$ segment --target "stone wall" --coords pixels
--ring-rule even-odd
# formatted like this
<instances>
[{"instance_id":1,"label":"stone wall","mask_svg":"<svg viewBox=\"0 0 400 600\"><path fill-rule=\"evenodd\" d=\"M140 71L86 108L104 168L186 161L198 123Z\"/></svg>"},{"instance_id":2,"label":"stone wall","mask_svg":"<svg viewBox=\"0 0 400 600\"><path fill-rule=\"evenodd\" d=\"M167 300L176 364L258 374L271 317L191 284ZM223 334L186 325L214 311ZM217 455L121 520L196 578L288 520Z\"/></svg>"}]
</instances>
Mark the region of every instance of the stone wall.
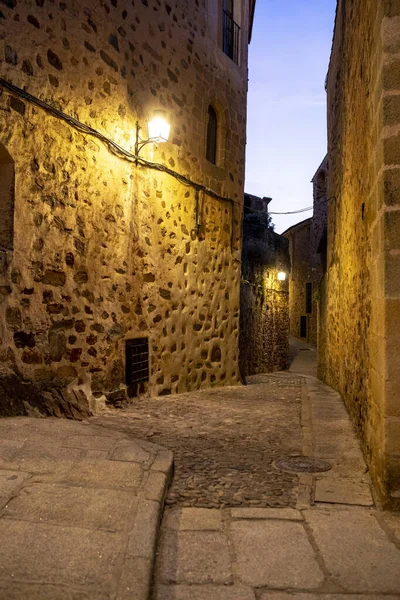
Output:
<instances>
[{"instance_id":1,"label":"stone wall","mask_svg":"<svg viewBox=\"0 0 400 600\"><path fill-rule=\"evenodd\" d=\"M288 368L289 334L288 289L287 281L278 281L277 274L282 271L288 274L289 268L288 242L269 227L267 209L270 198L266 198L260 203L261 199L251 197L253 201L250 206L258 206L257 210L245 210L243 231L242 268L242 279L240 301L241 310L240 317L240 371L243 378L249 375ZM245 206L249 203L245 201Z\"/></svg>"},{"instance_id":2,"label":"stone wall","mask_svg":"<svg viewBox=\"0 0 400 600\"><path fill-rule=\"evenodd\" d=\"M140 153L145 159L162 164L232 200L228 202L197 190L167 174L127 160L111 151L110 145L0 86L1 269L0 280L0 358L4 367L41 389L84 389L91 398L122 399L125 395L125 340L148 337L150 348L150 378L134 393L171 394L214 385L238 383L239 292L247 80L247 43L250 25L248 1L238 2L241 31L239 67L221 51L216 2L203 0L164 1L158 0L66 0L2 0L0 5L1 77L99 132L130 152L134 152L136 120L145 128L154 110L164 109L171 124L170 141L157 147L150 143ZM208 105L212 104L218 115L217 166L205 160Z\"/></svg>"},{"instance_id":3,"label":"stone wall","mask_svg":"<svg viewBox=\"0 0 400 600\"><path fill-rule=\"evenodd\" d=\"M326 156L312 179L313 187L313 216L291 227L282 234L289 242L290 263L289 292L290 334L295 337L304 339L313 346L317 346L318 330L318 306L319 286L326 267L327 189L326 181L328 164ZM307 284L311 298L311 304L307 299ZM303 329L301 325L301 318L303 322Z\"/></svg>"},{"instance_id":4,"label":"stone wall","mask_svg":"<svg viewBox=\"0 0 400 600\"><path fill-rule=\"evenodd\" d=\"M311 218L299 223L283 233L283 235L289 242L290 265L289 284L289 304L290 326L290 334L297 338L303 338L312 345L314 341L314 331L316 328L315 320L312 313L306 314L306 283L310 282L312 277L311 256ZM303 317L306 321L306 335L302 335L300 323Z\"/></svg>"},{"instance_id":5,"label":"stone wall","mask_svg":"<svg viewBox=\"0 0 400 600\"><path fill-rule=\"evenodd\" d=\"M328 195L335 198L329 203L328 234L328 269L323 286L319 348L319 373L323 379L340 391L344 398L361 437L372 475L385 502L400 504L400 335L400 253L399 183L400 143L399 131L400 117L400 62L400 3L396 0L340 0L338 4L334 40L328 77L328 138L329 170Z\"/></svg>"}]
</instances>

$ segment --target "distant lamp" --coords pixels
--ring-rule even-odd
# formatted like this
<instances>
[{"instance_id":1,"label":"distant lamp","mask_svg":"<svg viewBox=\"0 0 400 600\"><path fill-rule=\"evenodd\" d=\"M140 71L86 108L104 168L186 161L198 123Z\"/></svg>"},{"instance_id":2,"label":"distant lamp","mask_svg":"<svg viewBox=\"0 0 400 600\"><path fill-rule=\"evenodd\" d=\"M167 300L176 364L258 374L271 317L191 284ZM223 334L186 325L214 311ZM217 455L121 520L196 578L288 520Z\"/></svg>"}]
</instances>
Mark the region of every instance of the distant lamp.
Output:
<instances>
[{"instance_id":1,"label":"distant lamp","mask_svg":"<svg viewBox=\"0 0 400 600\"><path fill-rule=\"evenodd\" d=\"M142 139L140 136L140 127L138 121L136 124L136 132L135 155L138 156L142 148L149 143L158 143L167 142L169 138L171 126L166 119L166 113L161 110L154 111L152 120L148 122L148 139Z\"/></svg>"},{"instance_id":2,"label":"distant lamp","mask_svg":"<svg viewBox=\"0 0 400 600\"><path fill-rule=\"evenodd\" d=\"M278 272L277 277L279 281L285 281L286 279L286 273L281 271L282 272Z\"/></svg>"}]
</instances>

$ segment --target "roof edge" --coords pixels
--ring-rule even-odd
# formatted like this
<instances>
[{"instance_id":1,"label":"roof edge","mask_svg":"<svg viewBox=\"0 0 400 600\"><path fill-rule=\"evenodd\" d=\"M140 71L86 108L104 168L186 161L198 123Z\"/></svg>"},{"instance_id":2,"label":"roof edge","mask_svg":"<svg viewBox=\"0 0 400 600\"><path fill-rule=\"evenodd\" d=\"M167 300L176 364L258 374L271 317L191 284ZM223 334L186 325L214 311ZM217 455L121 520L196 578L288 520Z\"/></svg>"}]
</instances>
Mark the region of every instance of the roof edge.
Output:
<instances>
[{"instance_id":1,"label":"roof edge","mask_svg":"<svg viewBox=\"0 0 400 600\"><path fill-rule=\"evenodd\" d=\"M302 225L306 225L307 223L312 221L312 217L310 217L306 219L293 225L279 235L284 236L292 230Z\"/></svg>"},{"instance_id":2,"label":"roof edge","mask_svg":"<svg viewBox=\"0 0 400 600\"><path fill-rule=\"evenodd\" d=\"M314 182L315 179L321 170L327 170L328 166L328 154L326 154L324 158L320 164L318 168L314 174L311 180L311 182Z\"/></svg>"},{"instance_id":3,"label":"roof edge","mask_svg":"<svg viewBox=\"0 0 400 600\"><path fill-rule=\"evenodd\" d=\"M251 41L253 28L255 11L256 0L250 0L249 13L249 26L248 43L250 44Z\"/></svg>"}]
</instances>

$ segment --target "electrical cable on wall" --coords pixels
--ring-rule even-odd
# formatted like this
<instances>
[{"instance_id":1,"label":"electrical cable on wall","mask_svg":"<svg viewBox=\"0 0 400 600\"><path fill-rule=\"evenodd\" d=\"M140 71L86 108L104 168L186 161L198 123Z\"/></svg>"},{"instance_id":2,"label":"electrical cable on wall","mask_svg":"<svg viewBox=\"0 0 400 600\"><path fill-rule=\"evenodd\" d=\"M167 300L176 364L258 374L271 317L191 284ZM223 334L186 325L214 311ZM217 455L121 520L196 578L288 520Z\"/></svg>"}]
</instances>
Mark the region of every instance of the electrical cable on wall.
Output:
<instances>
[{"instance_id":1,"label":"electrical cable on wall","mask_svg":"<svg viewBox=\"0 0 400 600\"><path fill-rule=\"evenodd\" d=\"M62 111L0 77L0 85L12 93L40 107L54 116L64 120L73 127L83 133L95 137L103 142L109 149L112 153L121 158L170 175L179 181L184 185L194 188L197 192L201 191L216 199L229 202L242 207L242 203L229 197L221 195L204 185L194 181L187 177L159 163L154 163L132 153L120 146L115 142L97 130ZM243 208L254 213L274 215L289 215L307 212L313 209L312 206L289 212L270 212L266 213L246 206Z\"/></svg>"},{"instance_id":2,"label":"electrical cable on wall","mask_svg":"<svg viewBox=\"0 0 400 600\"><path fill-rule=\"evenodd\" d=\"M161 172L164 172L172 176L184 185L191 187L198 191L202 191L208 195L220 200L229 202L235 204L242 205L241 203L229 197L221 195L204 185L194 181L172 169L161 164L149 161L128 151L100 132L84 123L31 94L18 87L4 79L0 77L0 84L12 93L40 107L51 114L68 122L71 126L85 134L95 137L103 142L109 149L113 153L121 158Z\"/></svg>"}]
</instances>

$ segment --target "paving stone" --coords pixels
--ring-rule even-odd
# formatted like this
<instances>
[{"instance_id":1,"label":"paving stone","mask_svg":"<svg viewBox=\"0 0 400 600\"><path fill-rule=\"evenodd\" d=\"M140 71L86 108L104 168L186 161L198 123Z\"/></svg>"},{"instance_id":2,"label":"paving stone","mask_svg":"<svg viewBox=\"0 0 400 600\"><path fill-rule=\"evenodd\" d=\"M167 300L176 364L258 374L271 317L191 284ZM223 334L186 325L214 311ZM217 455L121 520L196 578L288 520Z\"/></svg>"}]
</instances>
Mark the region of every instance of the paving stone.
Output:
<instances>
[{"instance_id":1,"label":"paving stone","mask_svg":"<svg viewBox=\"0 0 400 600\"><path fill-rule=\"evenodd\" d=\"M86 527L119 530L125 529L127 521L133 517L133 510L137 505L137 499L132 493L123 491L93 488L84 488L77 486L70 487L65 485L57 484L35 483L23 488L17 497L13 498L4 510L2 516L33 521L56 522L79 527Z\"/></svg>"},{"instance_id":2,"label":"paving stone","mask_svg":"<svg viewBox=\"0 0 400 600\"><path fill-rule=\"evenodd\" d=\"M0 596L1 600L110 600L110 595L100 590L80 590L45 584L23 584L11 582L5 583L0 582Z\"/></svg>"},{"instance_id":3,"label":"paving stone","mask_svg":"<svg viewBox=\"0 0 400 600\"><path fill-rule=\"evenodd\" d=\"M107 460L109 459L109 455L108 451L100 450L95 450L87 449L85 452L84 459L87 460Z\"/></svg>"},{"instance_id":4,"label":"paving stone","mask_svg":"<svg viewBox=\"0 0 400 600\"><path fill-rule=\"evenodd\" d=\"M235 571L243 583L254 586L265 586L287 588L316 588L323 582L324 576L317 563L312 546L308 540L303 524L287 521L275 521L271 520L259 521L241 521L231 522L230 529L236 555Z\"/></svg>"},{"instance_id":5,"label":"paving stone","mask_svg":"<svg viewBox=\"0 0 400 600\"><path fill-rule=\"evenodd\" d=\"M133 556L147 558L153 560L155 550L156 538L156 533L158 530L161 508L158 502L150 500L141 499L138 508L132 530L129 537L127 552L128 556ZM153 535L149 536L149 532L155 533Z\"/></svg>"},{"instance_id":6,"label":"paving stone","mask_svg":"<svg viewBox=\"0 0 400 600\"><path fill-rule=\"evenodd\" d=\"M159 450L156 457L152 465L152 470L156 471L160 470L161 471L166 472L170 469L173 462L173 452L166 450Z\"/></svg>"},{"instance_id":7,"label":"paving stone","mask_svg":"<svg viewBox=\"0 0 400 600\"><path fill-rule=\"evenodd\" d=\"M149 596L149 589L151 582L151 578L153 566L153 561L149 559L137 557L126 557L124 561L121 577L119 581L118 591L114 600L148 600Z\"/></svg>"},{"instance_id":8,"label":"paving stone","mask_svg":"<svg viewBox=\"0 0 400 600\"><path fill-rule=\"evenodd\" d=\"M9 468L21 470L26 472L35 473L54 473L59 475L64 474L76 463L82 455L82 450L70 448L61 448L54 444L39 442L32 442L30 439L15 456L3 465Z\"/></svg>"},{"instance_id":9,"label":"paving stone","mask_svg":"<svg viewBox=\"0 0 400 600\"><path fill-rule=\"evenodd\" d=\"M400 593L400 551L390 541L379 525L372 511L360 509L346 509L338 510L321 508L304 512L305 519L311 527L314 537L328 569L336 580L349 591L361 592Z\"/></svg>"},{"instance_id":10,"label":"paving stone","mask_svg":"<svg viewBox=\"0 0 400 600\"><path fill-rule=\"evenodd\" d=\"M96 450L110 450L116 445L117 441L114 437L107 436L85 435L73 435L69 436L63 441L62 446L67 447Z\"/></svg>"},{"instance_id":11,"label":"paving stone","mask_svg":"<svg viewBox=\"0 0 400 600\"><path fill-rule=\"evenodd\" d=\"M185 530L221 530L222 526L222 519L221 510L215 509L205 509L193 507L188 508L167 509L164 515L165 528L184 531Z\"/></svg>"},{"instance_id":12,"label":"paving stone","mask_svg":"<svg viewBox=\"0 0 400 600\"><path fill-rule=\"evenodd\" d=\"M302 514L300 511L293 509L284 509L286 508L278 509L256 508L231 508L231 514L233 519L272 519L295 520L303 520Z\"/></svg>"},{"instance_id":13,"label":"paving stone","mask_svg":"<svg viewBox=\"0 0 400 600\"><path fill-rule=\"evenodd\" d=\"M155 600L255 600L255 595L252 589L247 587L233 586L219 586L209 585L195 586L161 586L156 590Z\"/></svg>"},{"instance_id":14,"label":"paving stone","mask_svg":"<svg viewBox=\"0 0 400 600\"><path fill-rule=\"evenodd\" d=\"M166 531L162 537L159 559L159 581L165 583L215 583L226 584L231 582L231 569L228 543L225 535L219 532L203 531L188 531L176 532Z\"/></svg>"},{"instance_id":15,"label":"paving stone","mask_svg":"<svg viewBox=\"0 0 400 600\"><path fill-rule=\"evenodd\" d=\"M168 482L166 473L160 472L150 472L144 486L143 494L146 499L153 500L157 501L161 503L164 501L164 497L167 489Z\"/></svg>"},{"instance_id":16,"label":"paving stone","mask_svg":"<svg viewBox=\"0 0 400 600\"><path fill-rule=\"evenodd\" d=\"M336 479L331 477L328 477L317 480L315 491L315 501L323 503L331 503L355 505L368 506L373 506L373 501L370 486L366 483L357 482L345 479Z\"/></svg>"},{"instance_id":17,"label":"paving stone","mask_svg":"<svg viewBox=\"0 0 400 600\"><path fill-rule=\"evenodd\" d=\"M110 456L111 460L122 461L130 461L144 463L148 463L154 455L149 452L145 450L137 444L133 442L125 443L127 442L120 442L113 451Z\"/></svg>"},{"instance_id":18,"label":"paving stone","mask_svg":"<svg viewBox=\"0 0 400 600\"><path fill-rule=\"evenodd\" d=\"M30 476L25 473L16 472L5 470L0 470L0 508L2 508L8 501L15 491L19 489L22 484Z\"/></svg>"},{"instance_id":19,"label":"paving stone","mask_svg":"<svg viewBox=\"0 0 400 600\"><path fill-rule=\"evenodd\" d=\"M143 472L140 466L136 463L98 460L97 461L89 460L80 462L74 466L68 474L67 480L71 482L76 482L84 484L97 484L103 487L136 488L140 486Z\"/></svg>"},{"instance_id":20,"label":"paving stone","mask_svg":"<svg viewBox=\"0 0 400 600\"><path fill-rule=\"evenodd\" d=\"M78 585L95 586L106 592L110 583L122 542L120 534L74 527L63 527L41 523L32 523L2 518L0 522L0 539L3 540L0 565L0 580L11 580L49 583L74 587Z\"/></svg>"},{"instance_id":21,"label":"paving stone","mask_svg":"<svg viewBox=\"0 0 400 600\"><path fill-rule=\"evenodd\" d=\"M269 591L264 593L260 596L260 600L395 600L399 598L399 596L385 595L376 595L340 594L334 593L330 594L310 593L290 593Z\"/></svg>"},{"instance_id":22,"label":"paving stone","mask_svg":"<svg viewBox=\"0 0 400 600\"><path fill-rule=\"evenodd\" d=\"M23 441L19 442L5 439L0 439L0 464L2 464L6 461L10 460L23 446Z\"/></svg>"}]
</instances>

